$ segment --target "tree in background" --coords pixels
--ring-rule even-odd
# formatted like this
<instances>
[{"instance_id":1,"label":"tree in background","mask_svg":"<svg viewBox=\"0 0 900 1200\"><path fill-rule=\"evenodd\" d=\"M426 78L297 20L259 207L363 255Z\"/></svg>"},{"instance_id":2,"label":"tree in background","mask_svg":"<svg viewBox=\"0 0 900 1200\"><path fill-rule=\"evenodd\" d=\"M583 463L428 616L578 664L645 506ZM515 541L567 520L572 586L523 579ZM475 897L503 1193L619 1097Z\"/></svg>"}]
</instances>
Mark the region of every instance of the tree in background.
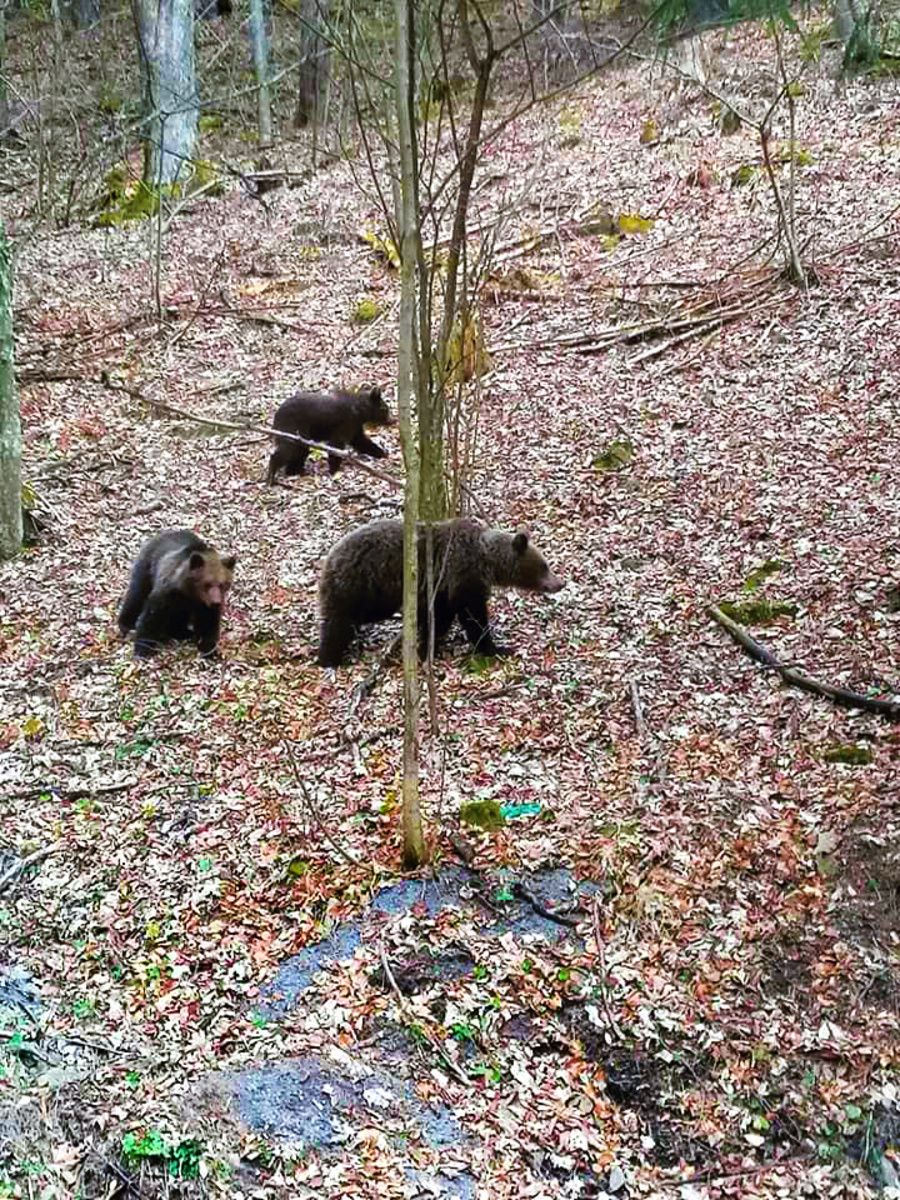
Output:
<instances>
[{"instance_id":1,"label":"tree in background","mask_svg":"<svg viewBox=\"0 0 900 1200\"><path fill-rule=\"evenodd\" d=\"M0 222L0 559L11 558L20 551L22 540L21 463L21 432L18 399L15 384L13 364L12 289L12 255L2 222Z\"/></svg>"},{"instance_id":2,"label":"tree in background","mask_svg":"<svg viewBox=\"0 0 900 1200\"><path fill-rule=\"evenodd\" d=\"M898 38L900 34L900 7L895 0L833 0L833 18L835 30L844 47L842 73L847 74L874 67L883 59L896 61Z\"/></svg>"},{"instance_id":3,"label":"tree in background","mask_svg":"<svg viewBox=\"0 0 900 1200\"><path fill-rule=\"evenodd\" d=\"M5 71L6 11L7 0L0 0L0 134L4 133L9 126L9 110Z\"/></svg>"},{"instance_id":4,"label":"tree in background","mask_svg":"<svg viewBox=\"0 0 900 1200\"><path fill-rule=\"evenodd\" d=\"M131 0L137 34L141 80L141 131L144 149L143 184L152 191L171 184L190 173L190 164L195 152L198 112L195 77L193 0Z\"/></svg>"},{"instance_id":5,"label":"tree in background","mask_svg":"<svg viewBox=\"0 0 900 1200\"><path fill-rule=\"evenodd\" d=\"M418 163L415 115L414 0L394 0L395 40L394 94L398 134L399 198L396 216L401 278L400 317L399 321L397 405L405 468L403 563L404 576L402 621L403 643L404 752L403 757L403 863L409 870L423 863L426 854L419 802L419 721L420 695L418 673L418 530L420 453L418 436L421 432L422 409L428 407L428 397L418 395L420 357L416 328L421 303L417 270L421 257L421 233L418 214ZM412 415L412 395L416 391L419 431L414 430Z\"/></svg>"},{"instance_id":6,"label":"tree in background","mask_svg":"<svg viewBox=\"0 0 900 1200\"><path fill-rule=\"evenodd\" d=\"M92 27L99 23L101 15L100 6L100 0L73 0L70 6L69 13L72 22L77 29L84 30Z\"/></svg>"},{"instance_id":7,"label":"tree in background","mask_svg":"<svg viewBox=\"0 0 900 1200\"><path fill-rule=\"evenodd\" d=\"M249 28L258 92L258 126L260 143L264 146L270 146L272 139L272 123L269 78L269 54L268 41L263 0L250 0L250 15Z\"/></svg>"},{"instance_id":8,"label":"tree in background","mask_svg":"<svg viewBox=\"0 0 900 1200\"><path fill-rule=\"evenodd\" d=\"M327 37L329 18L329 0L300 0L298 11L302 29L298 73L297 101L294 118L295 125L300 129L312 123L315 137L326 115L330 52Z\"/></svg>"},{"instance_id":9,"label":"tree in background","mask_svg":"<svg viewBox=\"0 0 900 1200\"><path fill-rule=\"evenodd\" d=\"M477 0L459 0L446 6L438 0L394 0L392 89L380 91L380 53L371 22L361 23L352 11L344 27L332 25L329 37L343 58L353 96L358 132L401 272L397 402L405 467L403 645L404 715L403 794L404 866L421 864L426 853L419 808L420 688L418 673L418 600L422 585L427 596L431 732L438 735L438 706L432 669L435 572L431 546L433 524L449 515L451 493L456 513L462 493L458 456L450 473L447 466L448 414L452 411L458 429L466 389L486 366L478 316L479 290L487 276L497 224L481 235L481 247L472 253L468 220L475 174L486 139L539 100L539 85L524 48L535 28L503 31L503 18ZM490 84L498 62L524 51L524 83L487 132L484 128ZM420 522L427 550L420 561L418 546ZM569 81L573 83L599 65L595 61ZM560 10L553 8L540 21L551 19Z\"/></svg>"}]
</instances>

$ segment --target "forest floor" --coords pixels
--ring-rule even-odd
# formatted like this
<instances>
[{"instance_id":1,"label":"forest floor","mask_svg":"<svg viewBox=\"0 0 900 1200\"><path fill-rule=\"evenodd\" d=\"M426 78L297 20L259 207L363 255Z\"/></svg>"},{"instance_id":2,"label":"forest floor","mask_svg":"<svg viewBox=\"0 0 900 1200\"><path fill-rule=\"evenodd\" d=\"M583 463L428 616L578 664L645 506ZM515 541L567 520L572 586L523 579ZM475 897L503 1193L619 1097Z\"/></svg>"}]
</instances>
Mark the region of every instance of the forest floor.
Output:
<instances>
[{"instance_id":1,"label":"forest floor","mask_svg":"<svg viewBox=\"0 0 900 1200\"><path fill-rule=\"evenodd\" d=\"M900 693L896 582L900 571L900 235L896 219L900 110L894 81L835 82L814 63L797 104L797 226L815 278L805 290L784 282L770 242L776 215L753 129L722 133L709 96L641 63L613 70L513 122L484 151L474 223L505 210L502 245L481 313L493 365L468 402L479 419L469 487L492 525L529 531L566 587L558 596L495 595L493 620L517 653L502 663L473 662L458 634L436 663L437 734L424 737L421 798L436 872L459 878L451 837L459 832L475 852L451 902L371 911L373 897L400 878L401 673L392 663L358 696L392 627L370 630L348 665L328 675L315 665L317 573L331 544L360 521L395 512L400 491L351 467L265 487L266 437L205 427L139 399L230 422L264 422L294 388L381 382L394 397L397 276L358 235L385 224L345 161L256 201L237 185L180 213L165 236L159 323L147 226L22 234L28 221L5 196L7 231L20 240L15 315L26 481L46 529L0 577L0 1195L80 1197L171 1194L405 1196L868 1196L900 1180L900 739L892 722L780 684L709 618L707 605L737 601L752 633L784 663L868 696ZM293 1143L252 1122L233 1098L243 1072L360 1061L385 1027L404 1030L413 1049L392 1064L420 1105L451 1114L461 1135L445 1140L414 1131L409 1115L347 1103L345 1132L330 1145ZM139 663L118 636L115 613L140 543L158 530L186 525L239 560L217 662L181 646ZM709 35L718 86L759 99L771 83L773 42L745 28ZM575 928L560 940L508 922L496 937L484 929L550 876L569 881ZM284 965L347 923L364 931L286 1007L263 1003ZM459 828L460 804L488 798L520 814L493 833ZM653 222L614 241L582 224L601 209ZM386 472L403 479L396 432L382 429ZM353 324L361 295L383 306L374 325ZM719 325L673 325L700 313L728 315ZM202 148L214 160L223 132Z\"/></svg>"}]
</instances>

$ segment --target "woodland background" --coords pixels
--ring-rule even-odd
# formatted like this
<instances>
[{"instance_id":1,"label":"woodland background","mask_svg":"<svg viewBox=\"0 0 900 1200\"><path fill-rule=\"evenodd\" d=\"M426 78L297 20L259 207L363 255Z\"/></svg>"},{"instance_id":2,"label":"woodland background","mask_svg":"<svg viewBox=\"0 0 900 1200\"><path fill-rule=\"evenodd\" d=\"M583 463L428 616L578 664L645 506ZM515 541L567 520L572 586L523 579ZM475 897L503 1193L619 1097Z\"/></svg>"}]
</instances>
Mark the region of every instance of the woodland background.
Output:
<instances>
[{"instance_id":1,"label":"woodland background","mask_svg":"<svg viewBox=\"0 0 900 1200\"><path fill-rule=\"evenodd\" d=\"M397 912L372 904L400 865L401 674L378 657L391 628L370 630L352 663L329 676L315 665L317 570L334 540L363 520L396 512L400 490L351 466L265 488L266 435L197 422L261 425L293 390L396 380L398 276L347 73L335 64L328 118L296 129L296 13L273 7L270 43L286 71L273 91L274 138L262 164L245 13L196 22L197 74L207 91L197 148L199 196L170 195L156 216L120 220L140 177L137 53L131 12L107 9L54 42L52 12L8 14L2 69L13 127L0 146L0 205L16 261L14 323L28 547L0 573L0 1196L312 1195L380 1196L869 1196L897 1190L900 883L897 727L889 720L787 687L752 661L706 611L723 601L783 663L869 696L893 697L898 686L898 183L900 107L891 67L838 79L843 53L825 11L796 12L797 25L745 20L660 49L638 13L595 14L601 56L631 46L599 70L544 39L531 60L540 101L503 124L504 105L529 76L518 59L498 73L477 160L470 219L473 362L460 396L468 506L494 526L528 529L567 588L556 597L496 596L493 618L518 653L507 662L472 661L458 636L435 664L434 727L423 740L422 806L432 859ZM137 664L114 622L134 554L151 533L187 525L239 561L217 663L184 646ZM278 1120L306 1113L295 1064L401 1080L419 1105L451 1114L459 1136L430 1136L399 1106L357 1096L332 1143L285 1133ZM288 1005L267 1000L285 962L322 942L344 947ZM765 158L792 213L805 279L798 287ZM261 1078L278 1102L268 1125L234 1098ZM508 818L493 830L460 821L468 802L496 802ZM428 906L430 870L456 882L452 904ZM512 921L517 905L550 911L540 936ZM396 433L379 430L388 474L403 480ZM472 100L464 63L450 93L460 115ZM565 882L552 903L538 899L549 872ZM340 930L365 917L362 938L344 945ZM340 1107L331 1083L316 1103Z\"/></svg>"}]
</instances>

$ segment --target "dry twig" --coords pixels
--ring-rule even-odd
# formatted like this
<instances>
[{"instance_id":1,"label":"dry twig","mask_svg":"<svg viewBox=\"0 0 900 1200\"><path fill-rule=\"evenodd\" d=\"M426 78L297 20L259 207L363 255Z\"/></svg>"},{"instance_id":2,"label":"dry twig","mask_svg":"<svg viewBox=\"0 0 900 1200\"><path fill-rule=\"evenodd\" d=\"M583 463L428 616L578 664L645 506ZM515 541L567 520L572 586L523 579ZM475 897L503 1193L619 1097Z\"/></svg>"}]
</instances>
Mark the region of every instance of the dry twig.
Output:
<instances>
[{"instance_id":1,"label":"dry twig","mask_svg":"<svg viewBox=\"0 0 900 1200\"><path fill-rule=\"evenodd\" d=\"M354 453L267 426L251 423L241 423L203 416L145 395L138 389L115 382L103 371L100 381L111 390L123 392L166 413L207 426L241 432L255 432L274 437L287 439L340 458L344 460L395 488L402 489L402 482L366 462Z\"/></svg>"},{"instance_id":2,"label":"dry twig","mask_svg":"<svg viewBox=\"0 0 900 1200\"><path fill-rule=\"evenodd\" d=\"M647 728L643 713L642 705L638 688L637 681L632 678L629 685L632 702L635 718L635 723L638 735L639 741L643 743L646 738Z\"/></svg>"},{"instance_id":3,"label":"dry twig","mask_svg":"<svg viewBox=\"0 0 900 1200\"><path fill-rule=\"evenodd\" d=\"M600 923L600 907L599 900L595 898L592 908L592 922L598 958L600 963L601 976L599 987L601 1002L610 1028L620 1041L624 1041L624 1035L615 1018L609 1002L607 972L605 957L605 948Z\"/></svg>"},{"instance_id":4,"label":"dry twig","mask_svg":"<svg viewBox=\"0 0 900 1200\"><path fill-rule=\"evenodd\" d=\"M431 1032L417 1021L416 1025L418 1030L429 1043L436 1054L456 1080L465 1086L469 1086L470 1081L449 1057ZM385 945L382 938L379 945L382 967L385 977L388 981L401 1011L405 1017L409 1017L408 1009L405 999L400 991L390 967L387 956Z\"/></svg>"},{"instance_id":5,"label":"dry twig","mask_svg":"<svg viewBox=\"0 0 900 1200\"><path fill-rule=\"evenodd\" d=\"M326 840L337 853L349 863L354 866L361 866L361 861L337 842L326 828L319 811L299 771L291 745L288 741L284 740L282 744L284 748L308 813Z\"/></svg>"},{"instance_id":6,"label":"dry twig","mask_svg":"<svg viewBox=\"0 0 900 1200\"><path fill-rule=\"evenodd\" d=\"M350 716L354 715L360 703L372 690L386 664L396 652L402 640L402 633L397 633L380 653L370 673L357 684L352 693L349 711Z\"/></svg>"}]
</instances>

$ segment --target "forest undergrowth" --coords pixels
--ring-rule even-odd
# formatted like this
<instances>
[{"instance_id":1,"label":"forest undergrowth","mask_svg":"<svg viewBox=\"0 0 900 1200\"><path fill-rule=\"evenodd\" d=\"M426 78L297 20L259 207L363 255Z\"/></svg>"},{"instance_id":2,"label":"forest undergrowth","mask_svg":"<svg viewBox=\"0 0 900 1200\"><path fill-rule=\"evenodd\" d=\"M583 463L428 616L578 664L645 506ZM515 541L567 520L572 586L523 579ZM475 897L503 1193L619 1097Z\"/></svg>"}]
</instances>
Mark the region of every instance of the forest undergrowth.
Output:
<instances>
[{"instance_id":1,"label":"forest undergrowth","mask_svg":"<svg viewBox=\"0 0 900 1200\"><path fill-rule=\"evenodd\" d=\"M40 992L40 1018L21 1012L0 1046L0 1195L91 1196L182 1191L413 1196L390 1142L371 1126L333 1153L292 1155L244 1126L222 1097L222 1078L249 1065L361 1046L387 1015L426 1032L418 1094L448 1104L470 1136L463 1146L416 1149L424 1171L466 1170L481 1197L565 1196L599 1178L619 1196L868 1196L897 1179L900 886L897 727L784 686L733 643L705 609L728 601L761 643L822 681L876 696L900 692L897 585L900 568L899 238L890 200L900 160L900 109L894 82L811 79L799 111L798 219L816 281L805 291L788 285L763 247L775 228L773 203L750 132L721 133L707 96L639 63L608 72L557 103L525 115L484 151L480 214L517 199L481 312L492 366L478 388L478 441L469 487L491 525L528 531L567 587L554 598L495 595L493 619L517 653L504 662L473 661L458 634L436 662L438 729L424 740L423 805L436 870L454 861L457 834L473 848L475 875L563 866L599 887L575 938L559 949L510 936L491 948L467 908L398 917L325 974L285 1020L261 1020L255 1006L280 963L363 909L400 863L401 670L389 662L359 697L391 627L370 629L348 665L328 675L315 665L317 572L331 544L361 521L396 513L400 491L349 466L332 479L319 457L307 476L266 488L266 437L201 425L184 415L262 424L293 390L379 382L393 396L397 277L359 233L383 224L345 162L255 201L237 186L185 209L165 236L162 264L164 320L155 315L147 228L45 230L20 244L15 314L27 495L41 526L37 543L0 570L0 975L25 972ZM201 661L189 645L136 662L114 619L135 554L148 535L186 525L238 561L217 662ZM372 981L381 961L463 944L480 969L408 1000ZM720 71L749 87L769 69L771 43L746 29L713 34ZM135 1146L138 1147L194 1148L199 1180L137 1179ZM459 806L476 799L529 808L492 833L460 827ZM681 340L622 332L725 308L734 315ZM642 220L613 240L583 220L600 209ZM402 479L396 433L380 430L387 472ZM13 197L4 206L13 238L28 226ZM503 1034L518 1014L539 1031L521 1040ZM360 296L377 301L379 320L356 324ZM527 194L518 184L540 162Z\"/></svg>"}]
</instances>

